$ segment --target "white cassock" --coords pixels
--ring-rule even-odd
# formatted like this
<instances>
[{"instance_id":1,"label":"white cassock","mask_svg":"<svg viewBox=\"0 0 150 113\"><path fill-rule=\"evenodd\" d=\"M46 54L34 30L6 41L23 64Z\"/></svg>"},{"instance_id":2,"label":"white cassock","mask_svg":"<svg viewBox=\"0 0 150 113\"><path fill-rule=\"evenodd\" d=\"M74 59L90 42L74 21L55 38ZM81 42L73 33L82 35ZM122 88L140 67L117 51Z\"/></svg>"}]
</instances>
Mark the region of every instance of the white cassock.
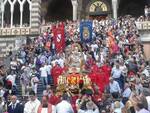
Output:
<instances>
[{"instance_id":1,"label":"white cassock","mask_svg":"<svg viewBox=\"0 0 150 113\"><path fill-rule=\"evenodd\" d=\"M41 104L39 100L37 99L34 101L28 101L25 105L24 109L24 113L37 113L38 109L38 108L40 105Z\"/></svg>"},{"instance_id":2,"label":"white cassock","mask_svg":"<svg viewBox=\"0 0 150 113\"><path fill-rule=\"evenodd\" d=\"M74 113L73 109L70 103L64 100L62 101L61 102L57 104L56 108L56 112L59 113Z\"/></svg>"}]
</instances>

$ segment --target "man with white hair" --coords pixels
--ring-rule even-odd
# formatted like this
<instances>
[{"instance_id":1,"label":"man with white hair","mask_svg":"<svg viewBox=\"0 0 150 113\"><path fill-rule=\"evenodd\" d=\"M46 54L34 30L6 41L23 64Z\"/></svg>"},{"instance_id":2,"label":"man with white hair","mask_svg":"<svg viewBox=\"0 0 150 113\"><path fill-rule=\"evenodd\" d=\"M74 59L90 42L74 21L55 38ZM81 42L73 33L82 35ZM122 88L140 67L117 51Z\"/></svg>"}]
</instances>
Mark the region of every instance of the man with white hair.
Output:
<instances>
[{"instance_id":1,"label":"man with white hair","mask_svg":"<svg viewBox=\"0 0 150 113\"><path fill-rule=\"evenodd\" d=\"M122 101L124 105L125 105L128 100L130 96L132 91L131 90L128 83L125 83L124 90L122 94L123 100Z\"/></svg>"},{"instance_id":2,"label":"man with white hair","mask_svg":"<svg viewBox=\"0 0 150 113\"><path fill-rule=\"evenodd\" d=\"M117 81L116 81L111 77L109 78L110 82L109 85L111 95L112 93L113 98L118 98L119 96L120 93L121 95L121 90L119 85Z\"/></svg>"}]
</instances>

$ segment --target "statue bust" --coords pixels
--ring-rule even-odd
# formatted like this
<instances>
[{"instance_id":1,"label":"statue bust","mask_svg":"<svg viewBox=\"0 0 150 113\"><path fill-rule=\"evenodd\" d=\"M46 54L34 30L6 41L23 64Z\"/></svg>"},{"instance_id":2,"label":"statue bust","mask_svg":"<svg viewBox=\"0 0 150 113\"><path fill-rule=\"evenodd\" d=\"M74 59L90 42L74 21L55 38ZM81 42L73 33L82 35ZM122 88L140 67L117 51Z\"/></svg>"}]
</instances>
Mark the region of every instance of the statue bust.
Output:
<instances>
[{"instance_id":1,"label":"statue bust","mask_svg":"<svg viewBox=\"0 0 150 113\"><path fill-rule=\"evenodd\" d=\"M80 45L77 43L73 43L75 44L72 44L71 50L70 54L71 53L69 56L68 61L69 71L72 71L76 73L81 71L81 68L83 64L83 54L82 54Z\"/></svg>"}]
</instances>

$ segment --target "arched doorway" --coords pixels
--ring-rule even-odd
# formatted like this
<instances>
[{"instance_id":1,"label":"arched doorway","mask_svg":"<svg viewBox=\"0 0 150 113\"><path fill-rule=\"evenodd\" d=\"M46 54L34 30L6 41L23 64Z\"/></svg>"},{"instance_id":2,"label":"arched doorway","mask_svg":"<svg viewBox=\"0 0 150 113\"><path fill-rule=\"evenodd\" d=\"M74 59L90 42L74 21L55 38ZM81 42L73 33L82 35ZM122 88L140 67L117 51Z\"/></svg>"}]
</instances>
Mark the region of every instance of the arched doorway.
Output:
<instances>
[{"instance_id":1,"label":"arched doorway","mask_svg":"<svg viewBox=\"0 0 150 113\"><path fill-rule=\"evenodd\" d=\"M72 6L71 0L53 0L50 2L49 3L47 10L47 14L45 16L45 20L48 21L65 20L67 19L71 20L72 18L72 9L73 11Z\"/></svg>"},{"instance_id":2,"label":"arched doorway","mask_svg":"<svg viewBox=\"0 0 150 113\"><path fill-rule=\"evenodd\" d=\"M110 13L110 8L109 4L105 1L101 0L100 1L98 0L97 1L90 3L87 8L88 12L87 10L90 19L99 19L97 20L105 19Z\"/></svg>"},{"instance_id":3,"label":"arched doorway","mask_svg":"<svg viewBox=\"0 0 150 113\"><path fill-rule=\"evenodd\" d=\"M130 15L136 16L137 17L144 14L144 8L146 4L147 6L147 1L145 0L120 0L119 9L118 10L119 16Z\"/></svg>"},{"instance_id":4,"label":"arched doorway","mask_svg":"<svg viewBox=\"0 0 150 113\"><path fill-rule=\"evenodd\" d=\"M4 7L4 27L6 27L10 26L11 16L10 7L11 7L8 1L7 2Z\"/></svg>"}]
</instances>

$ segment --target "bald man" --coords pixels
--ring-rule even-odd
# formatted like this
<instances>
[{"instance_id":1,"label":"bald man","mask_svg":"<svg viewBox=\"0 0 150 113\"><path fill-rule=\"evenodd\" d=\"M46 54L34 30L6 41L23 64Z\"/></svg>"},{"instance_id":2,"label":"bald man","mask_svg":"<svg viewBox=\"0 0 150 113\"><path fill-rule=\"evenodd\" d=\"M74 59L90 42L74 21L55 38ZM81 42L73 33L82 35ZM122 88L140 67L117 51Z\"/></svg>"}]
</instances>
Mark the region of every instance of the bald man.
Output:
<instances>
[{"instance_id":1,"label":"bald man","mask_svg":"<svg viewBox=\"0 0 150 113\"><path fill-rule=\"evenodd\" d=\"M8 113L23 113L23 108L24 110L22 103L21 105L17 99L17 96L13 95L12 97L11 95L11 102L8 107Z\"/></svg>"}]
</instances>

